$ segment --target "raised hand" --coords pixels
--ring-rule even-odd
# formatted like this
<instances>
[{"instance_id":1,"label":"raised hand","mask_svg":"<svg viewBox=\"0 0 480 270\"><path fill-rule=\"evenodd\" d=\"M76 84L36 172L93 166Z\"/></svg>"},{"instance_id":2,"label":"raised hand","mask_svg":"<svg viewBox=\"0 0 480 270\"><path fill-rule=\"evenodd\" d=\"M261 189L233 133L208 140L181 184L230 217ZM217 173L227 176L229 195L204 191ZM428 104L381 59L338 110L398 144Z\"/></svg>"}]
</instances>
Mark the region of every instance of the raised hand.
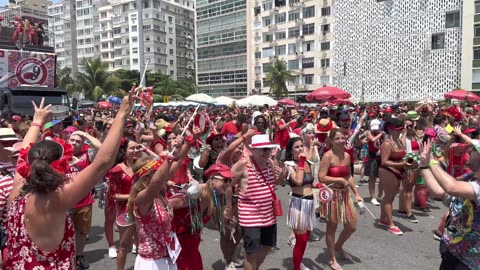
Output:
<instances>
[{"instance_id":1,"label":"raised hand","mask_svg":"<svg viewBox=\"0 0 480 270\"><path fill-rule=\"evenodd\" d=\"M43 96L41 102L38 107L32 100L32 102L34 109L33 123L37 123L43 126L46 123L51 119L52 112L50 111L51 104L44 106L44 100Z\"/></svg>"},{"instance_id":2,"label":"raised hand","mask_svg":"<svg viewBox=\"0 0 480 270\"><path fill-rule=\"evenodd\" d=\"M424 143L420 145L420 167L428 166L431 159L432 153L431 155L432 149L432 144L430 140L428 142L424 142Z\"/></svg>"},{"instance_id":3,"label":"raised hand","mask_svg":"<svg viewBox=\"0 0 480 270\"><path fill-rule=\"evenodd\" d=\"M461 136L463 134L461 128L462 127L458 125L454 127L454 131L455 135Z\"/></svg>"},{"instance_id":4,"label":"raised hand","mask_svg":"<svg viewBox=\"0 0 480 270\"><path fill-rule=\"evenodd\" d=\"M120 106L119 111L119 112L130 113L135 103L135 101L139 101L140 99L137 94L141 89L141 87L139 87L135 88L135 84L133 84L132 87L127 96L124 97Z\"/></svg>"}]
</instances>

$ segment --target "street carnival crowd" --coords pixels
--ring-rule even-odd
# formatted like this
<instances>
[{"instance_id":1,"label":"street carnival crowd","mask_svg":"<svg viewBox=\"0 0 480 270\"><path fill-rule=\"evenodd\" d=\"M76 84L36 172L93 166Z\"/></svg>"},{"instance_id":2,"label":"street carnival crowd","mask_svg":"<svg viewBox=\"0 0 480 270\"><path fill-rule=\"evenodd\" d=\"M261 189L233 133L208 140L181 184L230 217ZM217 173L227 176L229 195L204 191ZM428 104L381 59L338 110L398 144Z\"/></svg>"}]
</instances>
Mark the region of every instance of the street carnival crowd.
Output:
<instances>
[{"instance_id":1,"label":"street carnival crowd","mask_svg":"<svg viewBox=\"0 0 480 270\"><path fill-rule=\"evenodd\" d=\"M293 265L289 269L308 269L302 261L309 240L320 240L312 232L318 221L326 222L326 243L331 269L342 269L341 261L353 259L342 247L355 231L358 215L366 211L366 204L379 206L382 214L375 224L394 235L404 234L392 221L394 198L399 197L398 210L409 222L419 222L411 210L413 206L429 214L427 200L431 198L444 201L445 213L434 236L440 243L441 269L480 269L480 106L467 104L441 105L427 101L416 104L333 106L302 107L262 106L243 108L234 105L218 108L207 106L186 109L170 108L132 111L140 89L134 87L115 110L92 108L72 112L67 118L52 120L52 113L48 104L34 104L34 117L4 114L0 122L0 200L2 260L3 269L89 269L84 249L92 222L92 206L96 198L105 215L104 232L108 247L108 257L116 260L117 269L124 269L129 252L137 254L134 269L203 269L202 257L199 251L203 227L209 224L218 230L225 269L260 269L263 261L277 244L277 217L284 215L291 232L287 243L292 246ZM354 166L361 163L360 182L368 185L369 197L364 201L353 178ZM290 200L284 209L275 192L278 184L291 186ZM120 241L115 245L114 233L118 231ZM340 223L344 228L337 237L336 230Z\"/></svg>"}]
</instances>

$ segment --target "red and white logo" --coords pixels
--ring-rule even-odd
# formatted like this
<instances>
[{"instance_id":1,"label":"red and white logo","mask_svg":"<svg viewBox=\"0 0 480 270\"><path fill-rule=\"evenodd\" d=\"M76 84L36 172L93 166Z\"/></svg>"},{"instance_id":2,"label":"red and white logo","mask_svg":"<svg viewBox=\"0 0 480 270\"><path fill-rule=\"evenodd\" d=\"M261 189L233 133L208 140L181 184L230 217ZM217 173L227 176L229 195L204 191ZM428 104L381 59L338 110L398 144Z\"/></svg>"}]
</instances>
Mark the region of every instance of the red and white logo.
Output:
<instances>
[{"instance_id":1,"label":"red and white logo","mask_svg":"<svg viewBox=\"0 0 480 270\"><path fill-rule=\"evenodd\" d=\"M44 85L48 78L48 70L45 64L41 60L34 58L30 58L22 60L17 66L15 74L17 79L20 84L33 84Z\"/></svg>"}]
</instances>

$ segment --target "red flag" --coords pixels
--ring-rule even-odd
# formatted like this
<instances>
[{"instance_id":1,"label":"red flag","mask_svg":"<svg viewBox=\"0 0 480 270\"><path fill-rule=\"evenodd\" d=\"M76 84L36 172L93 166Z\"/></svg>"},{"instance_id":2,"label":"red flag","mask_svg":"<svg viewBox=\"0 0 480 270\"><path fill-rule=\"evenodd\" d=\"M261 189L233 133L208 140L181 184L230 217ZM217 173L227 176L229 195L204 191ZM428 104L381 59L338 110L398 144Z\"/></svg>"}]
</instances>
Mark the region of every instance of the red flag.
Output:
<instances>
[{"instance_id":1,"label":"red flag","mask_svg":"<svg viewBox=\"0 0 480 270\"><path fill-rule=\"evenodd\" d=\"M141 105L144 107L149 111L152 109L153 103L153 87L147 87L140 93Z\"/></svg>"}]
</instances>

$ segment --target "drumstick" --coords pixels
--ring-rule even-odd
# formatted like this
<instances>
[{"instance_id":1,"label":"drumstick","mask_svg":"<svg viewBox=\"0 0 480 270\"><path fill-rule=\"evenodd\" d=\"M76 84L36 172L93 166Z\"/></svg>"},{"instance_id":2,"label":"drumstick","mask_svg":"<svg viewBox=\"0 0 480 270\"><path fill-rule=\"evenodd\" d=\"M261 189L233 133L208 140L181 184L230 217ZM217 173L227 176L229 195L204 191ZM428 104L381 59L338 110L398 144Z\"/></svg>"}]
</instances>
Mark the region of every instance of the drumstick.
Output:
<instances>
[{"instance_id":1,"label":"drumstick","mask_svg":"<svg viewBox=\"0 0 480 270\"><path fill-rule=\"evenodd\" d=\"M200 106L200 103L196 108L194 112L187 123L187 124L184 128L181 134L179 135L183 137L188 127L195 116ZM170 155L171 155L175 152L176 148L175 146L169 154Z\"/></svg>"},{"instance_id":2,"label":"drumstick","mask_svg":"<svg viewBox=\"0 0 480 270\"><path fill-rule=\"evenodd\" d=\"M139 87L144 87L142 86L146 75L147 68L149 64L150 60L148 58L145 63L145 67L144 68L142 77L140 82ZM131 117L133 114L133 110L135 106L137 103L135 100L134 106L132 108L130 115ZM136 95L134 96L138 96L138 92L134 94Z\"/></svg>"},{"instance_id":3,"label":"drumstick","mask_svg":"<svg viewBox=\"0 0 480 270\"><path fill-rule=\"evenodd\" d=\"M364 206L367 211L372 217L375 221L376 219L376 217L375 216L365 204Z\"/></svg>"}]
</instances>

